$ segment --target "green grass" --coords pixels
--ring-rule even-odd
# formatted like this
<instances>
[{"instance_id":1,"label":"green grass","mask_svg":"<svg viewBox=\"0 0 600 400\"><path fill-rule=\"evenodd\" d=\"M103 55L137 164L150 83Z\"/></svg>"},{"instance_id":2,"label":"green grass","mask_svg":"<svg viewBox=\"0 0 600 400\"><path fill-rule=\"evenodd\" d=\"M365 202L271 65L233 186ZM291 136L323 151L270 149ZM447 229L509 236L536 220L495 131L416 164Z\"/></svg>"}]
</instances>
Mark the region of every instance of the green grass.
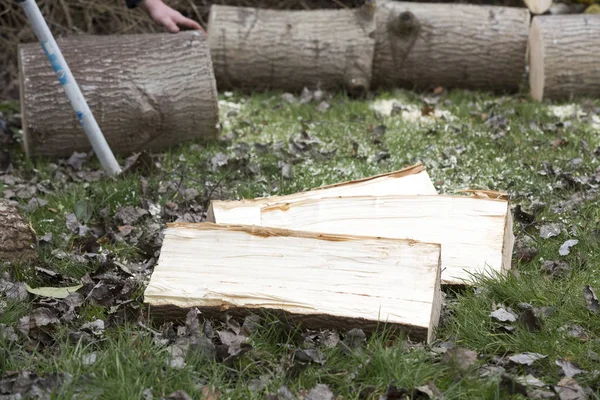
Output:
<instances>
[{"instance_id":1,"label":"green grass","mask_svg":"<svg viewBox=\"0 0 600 400\"><path fill-rule=\"evenodd\" d=\"M530 236L539 253L529 262L513 261L514 273L504 277L477 277L477 290L447 291L447 315L438 333L439 343L450 341L479 353L478 365L462 373L441 361L441 355L424 346L409 347L405 341L374 335L363 351L348 355L339 348L325 349L326 363L300 366L293 359L294 349L303 345L299 335L276 320L266 320L250 339L254 349L230 365L189 356L183 369L173 369L166 365L167 349L153 342L152 334L132 323L107 327L104 337L89 344L68 341L68 327L54 334L57 345L34 350L32 346L0 340L0 346L9 350L0 371L30 369L42 373L63 370L76 378L57 398L70 398L69 390L84 389L93 398L127 399L142 398L143 390L151 387L155 396L165 396L180 388L197 399L204 384L218 387L223 398L260 399L285 384L295 393L325 382L336 393L347 399L376 398L391 384L411 390L432 381L447 399L487 399L524 398L520 395L512 396L499 384L499 376L479 378L478 367L495 362L493 357L533 351L548 356L529 367L507 365L506 371L517 376L531 373L550 386L562 379L555 361L559 357L577 364L585 373L575 376L580 384L590 386L598 399L600 365L593 355L600 354L600 317L587 310L582 292L586 284L600 292L600 211L592 200L559 215L552 208L583 189L561 184L561 177L541 174L546 166L578 176L591 176L600 163L593 151L600 146L600 124L582 115L563 118L556 115L559 104L539 104L517 96L501 97L483 93L452 91L442 95L435 109L447 111L449 121L424 117L412 122L398 116L380 117L369 108L372 100L351 100L340 94L331 99L328 111L318 111L315 104L290 104L281 101L277 93L220 96L224 100L243 104L238 116L223 116L222 138L235 133L235 139L175 146L157 157L162 168L143 176L149 182L144 196L138 172L121 178L88 183L73 183L38 197L48 200L48 205L26 215L39 236L52 232L52 244L39 252L46 267L78 279L98 266L62 260L52 254L52 250L73 251L73 238L64 241L60 236L67 232L65 217L82 198L90 202L93 212L88 225L100 224L123 206L142 206L145 199L164 206L170 201L186 207L181 192L159 190L167 181L198 192L204 206L209 196L228 199L283 194L398 169L421 160L440 193L456 193L466 187L510 192L512 203L530 211L533 203L546 203L537 216L538 222L563 222L567 233L543 241L536 228L525 229L516 221L514 229L518 240ZM505 332L489 315L498 304L518 311L520 303L553 308L552 314L541 317L541 329L534 333L515 323L513 332ZM290 137L298 139L303 132L320 141L319 153L301 152L295 160L284 159L292 165L293 178L282 175L274 148L288 149ZM39 181L53 181L49 160L32 162L17 152L16 169L25 176L38 175ZM107 242L105 248L127 262L147 259L143 249L128 244ZM8 304L0 315L0 323L15 327L19 318L29 313L29 304ZM550 278L541 268L544 260L566 260L572 268L566 276ZM422 106L421 95L400 91L377 94L376 100L399 98L407 105ZM87 305L82 312L82 322L106 317L106 309ZM566 337L561 327L578 324L587 332L588 340ZM22 268L18 276L34 284L46 283L32 268ZM490 115L506 117L505 135L485 122ZM213 171L210 160L219 152L230 156L230 163ZM568 256L559 256L559 246L571 237L580 240ZM261 392L248 390L251 380L264 376L268 383ZM82 365L81 356L94 351L97 355L96 364ZM385 124L386 133L375 143L371 130ZM600 101L577 102L582 110L600 106ZM390 153L386 159L375 161L379 152ZM262 153L256 143L267 146ZM87 164L98 167L94 159Z\"/></svg>"}]
</instances>

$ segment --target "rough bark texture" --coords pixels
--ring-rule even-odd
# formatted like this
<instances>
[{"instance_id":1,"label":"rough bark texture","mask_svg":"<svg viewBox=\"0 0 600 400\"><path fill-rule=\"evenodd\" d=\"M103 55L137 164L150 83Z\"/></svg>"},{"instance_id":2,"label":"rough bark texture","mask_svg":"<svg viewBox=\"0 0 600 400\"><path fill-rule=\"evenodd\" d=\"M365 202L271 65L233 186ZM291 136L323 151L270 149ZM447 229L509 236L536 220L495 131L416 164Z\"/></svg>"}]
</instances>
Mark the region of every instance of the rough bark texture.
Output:
<instances>
[{"instance_id":1,"label":"rough bark texture","mask_svg":"<svg viewBox=\"0 0 600 400\"><path fill-rule=\"evenodd\" d=\"M216 136L218 117L217 90L207 40L198 32L184 32L177 34L161 34L94 36L78 36L56 40L98 123L114 153L127 153L144 149L157 151L193 138ZM74 151L89 151L91 147L57 78L39 44L28 43L20 46L19 53L22 116L26 151L30 155L68 156Z\"/></svg>"},{"instance_id":2,"label":"rough bark texture","mask_svg":"<svg viewBox=\"0 0 600 400\"><path fill-rule=\"evenodd\" d=\"M529 74L531 95L535 100L550 99L566 99L578 96L600 96L600 15L594 14L576 14L570 15L536 16L533 20L530 33L529 42L530 53L529 57L530 69Z\"/></svg>"},{"instance_id":3,"label":"rough bark texture","mask_svg":"<svg viewBox=\"0 0 600 400\"><path fill-rule=\"evenodd\" d=\"M17 208L9 205L7 201L0 199L0 262L9 262L13 263L28 262L37 258L36 237L32 229L21 216Z\"/></svg>"},{"instance_id":4,"label":"rough bark texture","mask_svg":"<svg viewBox=\"0 0 600 400\"><path fill-rule=\"evenodd\" d=\"M352 92L360 92L370 88L374 45L373 37L375 28L372 8L366 7L344 10L323 10L287 11L213 5L209 18L208 27L209 42L219 89L250 89L254 90L277 89L299 92L303 87L316 88L345 88Z\"/></svg>"},{"instance_id":5,"label":"rough bark texture","mask_svg":"<svg viewBox=\"0 0 600 400\"><path fill-rule=\"evenodd\" d=\"M440 86L505 91L515 91L523 81L525 71L529 13L526 8L456 4L428 4L379 0L376 9L377 30L375 54L373 64L373 85L384 88L398 87L427 89Z\"/></svg>"}]
</instances>

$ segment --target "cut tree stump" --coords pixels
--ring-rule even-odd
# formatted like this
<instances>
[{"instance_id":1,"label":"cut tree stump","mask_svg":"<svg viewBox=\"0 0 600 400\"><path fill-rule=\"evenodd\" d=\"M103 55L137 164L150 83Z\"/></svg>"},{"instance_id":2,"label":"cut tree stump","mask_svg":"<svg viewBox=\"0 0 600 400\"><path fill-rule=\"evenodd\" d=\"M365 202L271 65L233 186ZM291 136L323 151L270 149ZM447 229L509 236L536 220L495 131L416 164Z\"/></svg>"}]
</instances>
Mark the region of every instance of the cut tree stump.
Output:
<instances>
[{"instance_id":1,"label":"cut tree stump","mask_svg":"<svg viewBox=\"0 0 600 400\"><path fill-rule=\"evenodd\" d=\"M524 0L525 5L526 5L532 14L543 14L547 12L552 6L552 0Z\"/></svg>"},{"instance_id":2,"label":"cut tree stump","mask_svg":"<svg viewBox=\"0 0 600 400\"><path fill-rule=\"evenodd\" d=\"M56 40L111 149L116 153L127 153L145 150L161 150L191 139L216 137L218 118L217 88L207 41L200 32L190 31L177 34L87 35L68 37ZM19 45L19 64L24 143L28 156L69 156L75 151L90 151L91 146L46 56L37 42Z\"/></svg>"},{"instance_id":3,"label":"cut tree stump","mask_svg":"<svg viewBox=\"0 0 600 400\"><path fill-rule=\"evenodd\" d=\"M554 15L534 16L529 37L529 80L532 99L539 101L544 99L557 100L564 100L581 96L587 96L596 97L600 95L600 14L575 14L573 15Z\"/></svg>"},{"instance_id":4,"label":"cut tree stump","mask_svg":"<svg viewBox=\"0 0 600 400\"><path fill-rule=\"evenodd\" d=\"M364 8L335 10L278 10L216 5L212 4L207 29L217 82L219 89L258 90L278 89L297 92L306 87L310 89L344 89L359 95L370 88L374 45L373 35L375 28L373 13Z\"/></svg>"},{"instance_id":5,"label":"cut tree stump","mask_svg":"<svg viewBox=\"0 0 600 400\"><path fill-rule=\"evenodd\" d=\"M33 230L23 218L17 208L10 205L6 200L0 199L0 262L21 263L35 261L38 257L36 242L36 236Z\"/></svg>"},{"instance_id":6,"label":"cut tree stump","mask_svg":"<svg viewBox=\"0 0 600 400\"><path fill-rule=\"evenodd\" d=\"M376 44L373 65L373 87L389 88L394 87L430 89L439 86L504 91L515 91L523 83L526 64L526 53L530 14L526 8L459 4L425 3L378 0L376 10Z\"/></svg>"},{"instance_id":7,"label":"cut tree stump","mask_svg":"<svg viewBox=\"0 0 600 400\"><path fill-rule=\"evenodd\" d=\"M160 256L144 295L144 301L150 305L153 318L163 319L180 318L191 308L197 307L206 317L226 310L233 315L262 310L280 313L308 328L346 330L358 327L373 332L379 323L403 329L414 339L432 342L439 319L442 302L440 283L440 245L413 241L344 235L317 234L304 232L238 225L217 225L210 223L174 223L167 226Z\"/></svg>"},{"instance_id":8,"label":"cut tree stump","mask_svg":"<svg viewBox=\"0 0 600 400\"><path fill-rule=\"evenodd\" d=\"M253 209L251 215L240 215L239 219L250 225L306 231L318 233L359 235L416 240L441 244L442 268L442 285L468 285L473 273L501 273L510 269L514 242L513 223L508 200L500 196L494 199L478 196L416 195L371 197L364 196L336 197L277 203L261 207L258 213ZM232 213L226 217L227 223L236 223ZM222 222L217 217L215 223Z\"/></svg>"},{"instance_id":9,"label":"cut tree stump","mask_svg":"<svg viewBox=\"0 0 600 400\"><path fill-rule=\"evenodd\" d=\"M267 197L234 201L221 201L215 200L211 201L207 215L208 222L242 224L254 224L259 217L261 207L274 204L295 202L326 197L347 196L372 196L395 195L436 195L437 191L424 167L420 162L397 171L356 180L324 186L308 191L282 196L271 196Z\"/></svg>"}]
</instances>

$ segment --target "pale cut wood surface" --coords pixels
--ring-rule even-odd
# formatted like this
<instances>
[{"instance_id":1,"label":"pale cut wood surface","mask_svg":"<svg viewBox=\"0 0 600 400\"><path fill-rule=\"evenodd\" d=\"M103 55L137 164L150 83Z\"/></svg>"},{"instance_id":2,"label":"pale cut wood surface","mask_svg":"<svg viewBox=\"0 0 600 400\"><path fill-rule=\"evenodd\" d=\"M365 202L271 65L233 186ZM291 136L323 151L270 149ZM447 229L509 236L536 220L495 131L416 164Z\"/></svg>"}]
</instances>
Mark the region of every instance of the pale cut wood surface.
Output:
<instances>
[{"instance_id":1,"label":"pale cut wood surface","mask_svg":"<svg viewBox=\"0 0 600 400\"><path fill-rule=\"evenodd\" d=\"M534 100L540 101L544 99L557 100L566 100L574 97L585 96L595 97L600 96L600 14L574 14L572 15L551 15L535 16L532 22L529 38L529 79L531 95Z\"/></svg>"},{"instance_id":2,"label":"pale cut wood surface","mask_svg":"<svg viewBox=\"0 0 600 400\"><path fill-rule=\"evenodd\" d=\"M552 4L552 0L524 0L524 2L532 14L543 14L551 8Z\"/></svg>"},{"instance_id":3,"label":"pale cut wood surface","mask_svg":"<svg viewBox=\"0 0 600 400\"><path fill-rule=\"evenodd\" d=\"M461 4L427 3L378 0L376 10L376 44L373 65L373 86L385 88L398 86L408 88L431 88L439 86L493 90L517 90L523 82L526 64L526 53L530 14L527 8Z\"/></svg>"},{"instance_id":4,"label":"pale cut wood surface","mask_svg":"<svg viewBox=\"0 0 600 400\"><path fill-rule=\"evenodd\" d=\"M192 139L216 137L218 117L217 89L207 40L198 32L189 31L176 34L78 35L57 39L58 44L77 82L113 152L123 154L147 149L159 151ZM23 119L24 146L28 156L69 156L75 151L89 151L91 146L70 104L68 99L39 43L24 43L19 46L19 66L21 89L21 108Z\"/></svg>"},{"instance_id":5,"label":"pale cut wood surface","mask_svg":"<svg viewBox=\"0 0 600 400\"><path fill-rule=\"evenodd\" d=\"M336 234L356 234L380 237L410 239L441 244L442 268L442 284L457 285L468 284L472 278L469 273L501 272L510 269L514 238L512 227L512 217L508 202L500 199L489 199L471 196L450 196L444 195L422 196L341 197L303 200L298 202L282 203L261 207L260 217L254 220L255 225Z\"/></svg>"},{"instance_id":6,"label":"pale cut wood surface","mask_svg":"<svg viewBox=\"0 0 600 400\"><path fill-rule=\"evenodd\" d=\"M304 88L343 89L359 93L370 88L374 47L373 33L375 28L373 15L362 9L279 10L217 5L212 5L208 21L207 31L219 90L228 89L254 90L273 89L299 91Z\"/></svg>"},{"instance_id":7,"label":"pale cut wood surface","mask_svg":"<svg viewBox=\"0 0 600 400\"><path fill-rule=\"evenodd\" d=\"M17 263L35 261L38 257L35 232L22 216L16 207L9 205L6 200L0 198L0 262L6 262Z\"/></svg>"},{"instance_id":8,"label":"pale cut wood surface","mask_svg":"<svg viewBox=\"0 0 600 400\"><path fill-rule=\"evenodd\" d=\"M209 222L260 225L260 207L272 204L294 202L325 197L348 196L416 195L437 195L437 190L421 162L397 171L345 182L324 186L308 191L282 196L274 196L234 201L211 201L207 218Z\"/></svg>"},{"instance_id":9,"label":"pale cut wood surface","mask_svg":"<svg viewBox=\"0 0 600 400\"><path fill-rule=\"evenodd\" d=\"M232 226L207 223L179 223L167 225L160 257L144 295L145 302L158 309L165 307L223 309L271 309L306 317L317 316L322 328L328 325L326 316L331 316L331 321L348 319L358 327L379 321L404 327L417 336L432 341L439 318L441 305L440 278L440 244L357 236L324 234L238 225Z\"/></svg>"}]
</instances>

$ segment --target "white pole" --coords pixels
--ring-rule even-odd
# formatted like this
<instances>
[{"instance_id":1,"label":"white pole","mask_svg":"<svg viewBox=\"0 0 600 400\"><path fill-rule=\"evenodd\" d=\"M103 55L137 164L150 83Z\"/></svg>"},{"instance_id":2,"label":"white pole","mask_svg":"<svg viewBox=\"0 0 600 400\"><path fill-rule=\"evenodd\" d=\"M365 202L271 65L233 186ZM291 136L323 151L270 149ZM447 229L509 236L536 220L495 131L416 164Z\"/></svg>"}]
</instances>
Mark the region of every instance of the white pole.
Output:
<instances>
[{"instance_id":1,"label":"white pole","mask_svg":"<svg viewBox=\"0 0 600 400\"><path fill-rule=\"evenodd\" d=\"M80 123L84 130L91 144L94 151L106 172L112 176L120 173L121 169L105 139L64 58L54 38L43 17L39 8L34 0L18 0L31 24L36 36L49 60L57 76L60 83L64 89Z\"/></svg>"}]
</instances>

